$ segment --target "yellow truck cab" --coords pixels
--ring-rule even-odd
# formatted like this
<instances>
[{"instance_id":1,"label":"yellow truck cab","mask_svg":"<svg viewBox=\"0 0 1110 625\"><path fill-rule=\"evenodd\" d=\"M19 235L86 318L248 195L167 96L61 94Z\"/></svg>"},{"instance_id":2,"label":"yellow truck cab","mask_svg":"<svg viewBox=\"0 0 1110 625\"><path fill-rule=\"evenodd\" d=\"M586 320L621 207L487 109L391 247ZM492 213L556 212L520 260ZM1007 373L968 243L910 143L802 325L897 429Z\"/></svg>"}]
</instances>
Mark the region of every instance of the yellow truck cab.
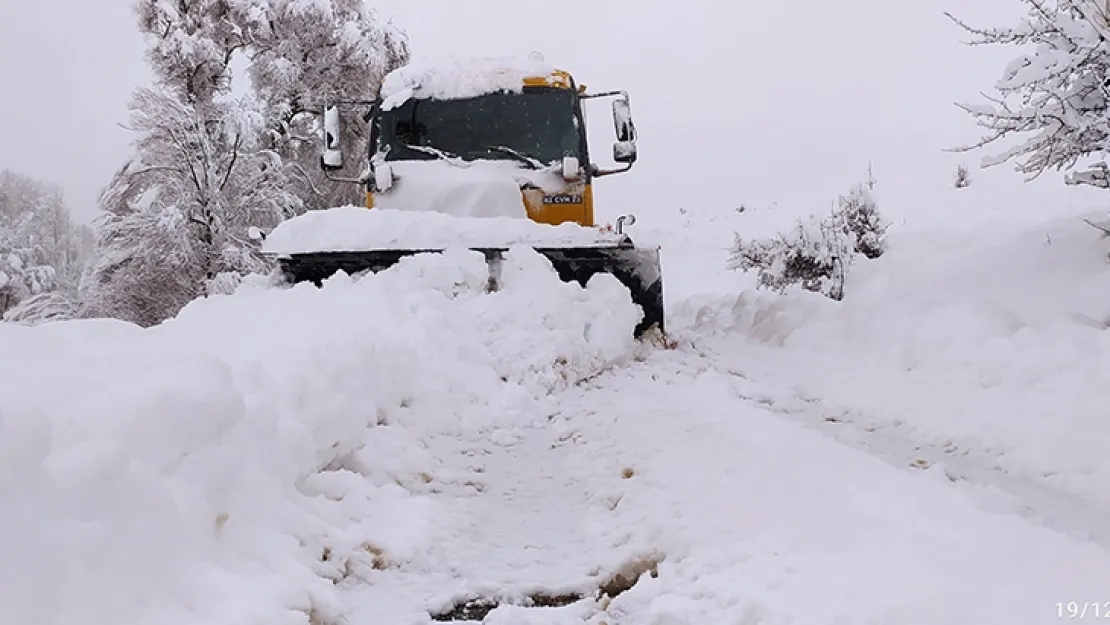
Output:
<instances>
[{"instance_id":1,"label":"yellow truck cab","mask_svg":"<svg viewBox=\"0 0 1110 625\"><path fill-rule=\"evenodd\" d=\"M546 66L541 56L533 55L527 63L509 64L496 60L457 66L401 68L387 77L366 118L370 125L369 164L366 180L366 206L372 209L378 202L375 197L390 193L396 180L394 174L397 163L442 159L457 161L510 161L529 169L556 171L566 185L554 191L527 184L521 185L522 201L528 217L536 222L555 225L571 221L583 226L595 226L592 184L595 178L630 170L636 159L636 135L630 112L628 94L621 91L587 94L568 71ZM613 116L617 141L612 149L616 168L603 169L591 163L583 101L595 98L613 98ZM338 169L342 164L337 147L326 151L321 161L326 169ZM332 125L338 137L337 116Z\"/></svg>"}]
</instances>

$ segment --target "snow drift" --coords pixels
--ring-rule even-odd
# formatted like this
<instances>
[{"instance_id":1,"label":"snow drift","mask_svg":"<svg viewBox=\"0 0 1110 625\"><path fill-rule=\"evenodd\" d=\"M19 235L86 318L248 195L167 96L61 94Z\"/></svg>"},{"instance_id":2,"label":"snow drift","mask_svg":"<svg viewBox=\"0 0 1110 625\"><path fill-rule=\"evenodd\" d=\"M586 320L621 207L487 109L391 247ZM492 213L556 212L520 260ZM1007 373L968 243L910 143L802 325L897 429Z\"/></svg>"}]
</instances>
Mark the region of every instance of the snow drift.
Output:
<instances>
[{"instance_id":1,"label":"snow drift","mask_svg":"<svg viewBox=\"0 0 1110 625\"><path fill-rule=\"evenodd\" d=\"M48 624L214 624L330 622L341 610L334 580L411 556L436 505L418 495L439 466L421 441L430 432L495 438L501 428L544 418L548 393L627 358L634 348L631 332L640 314L612 276L596 276L586 288L560 281L544 258L525 248L512 249L503 268L503 290L486 294L487 266L479 253L461 251L407 258L390 270L357 281L338 275L319 289L306 285L283 289L248 280L236 294L195 302L170 321L149 330L103 321L61 322L33 328L0 325L0 353L19 355L0 364L0 514L6 526L0 537L0 601L10 622Z\"/></svg>"},{"instance_id":2,"label":"snow drift","mask_svg":"<svg viewBox=\"0 0 1110 625\"><path fill-rule=\"evenodd\" d=\"M958 456L977 450L1001 470L1073 494L1110 511L1105 485L1110 481L1110 428L1104 415L1109 400L1103 374L1110 366L1110 270L1107 240L1081 218L1102 216L1102 212L1051 218L981 211L968 228L894 228L886 255L876 261L860 261L852 268L843 303L796 291L783 296L749 290L736 297L691 299L677 312L704 336L739 337L744 342L711 347L726 364L761 384L767 396L790 397L841 422L913 432Z\"/></svg>"}]
</instances>

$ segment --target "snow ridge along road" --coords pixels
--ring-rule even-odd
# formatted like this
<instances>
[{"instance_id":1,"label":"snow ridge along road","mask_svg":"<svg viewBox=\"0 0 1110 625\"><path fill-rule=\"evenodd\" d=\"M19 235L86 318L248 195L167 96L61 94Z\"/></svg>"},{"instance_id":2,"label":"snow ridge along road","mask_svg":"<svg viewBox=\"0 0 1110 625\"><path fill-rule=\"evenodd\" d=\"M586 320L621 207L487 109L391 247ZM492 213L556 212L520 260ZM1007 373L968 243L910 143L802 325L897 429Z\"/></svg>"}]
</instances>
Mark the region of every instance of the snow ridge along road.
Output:
<instances>
[{"instance_id":1,"label":"snow ridge along road","mask_svg":"<svg viewBox=\"0 0 1110 625\"><path fill-rule=\"evenodd\" d=\"M749 361L727 356L709 341L699 341L694 350L709 362L714 370L734 376L741 396L786 419L822 433L832 439L906 470L922 472L941 481L946 481L972 498L985 510L1013 513L1080 540L1091 540L1110 551L1110 499L1086 497L1054 484L1047 476L1029 474L1005 468L998 463L1006 451L969 440L958 441L932 436L898 419L878 419L860 410L836 405L794 390L784 389L781 377L776 381ZM759 346L747 345L757 352ZM735 342L731 347L741 349Z\"/></svg>"}]
</instances>

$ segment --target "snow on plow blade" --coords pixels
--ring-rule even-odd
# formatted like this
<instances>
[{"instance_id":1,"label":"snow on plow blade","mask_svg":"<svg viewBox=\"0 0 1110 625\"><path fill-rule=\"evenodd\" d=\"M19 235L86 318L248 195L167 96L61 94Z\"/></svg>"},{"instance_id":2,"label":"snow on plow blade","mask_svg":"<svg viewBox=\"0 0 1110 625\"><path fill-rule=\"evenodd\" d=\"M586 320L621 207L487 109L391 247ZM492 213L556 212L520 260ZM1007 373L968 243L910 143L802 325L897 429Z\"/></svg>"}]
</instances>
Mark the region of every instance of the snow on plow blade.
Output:
<instances>
[{"instance_id":1,"label":"snow on plow blade","mask_svg":"<svg viewBox=\"0 0 1110 625\"><path fill-rule=\"evenodd\" d=\"M601 247L588 247L534 248L537 252L548 258L561 280L585 285L592 276L599 273L610 273L629 289L633 302L642 309L644 317L634 330L637 339L653 327L664 333L664 309L660 258L658 249L616 245ZM423 250L383 249L369 251L298 253L279 258L281 269L287 280L294 283L312 282L319 286L328 278L339 271L352 275L366 271L378 272L393 266L403 257L423 253L438 253L443 250ZM496 263L507 252L507 248L471 248L484 254L488 263Z\"/></svg>"}]
</instances>

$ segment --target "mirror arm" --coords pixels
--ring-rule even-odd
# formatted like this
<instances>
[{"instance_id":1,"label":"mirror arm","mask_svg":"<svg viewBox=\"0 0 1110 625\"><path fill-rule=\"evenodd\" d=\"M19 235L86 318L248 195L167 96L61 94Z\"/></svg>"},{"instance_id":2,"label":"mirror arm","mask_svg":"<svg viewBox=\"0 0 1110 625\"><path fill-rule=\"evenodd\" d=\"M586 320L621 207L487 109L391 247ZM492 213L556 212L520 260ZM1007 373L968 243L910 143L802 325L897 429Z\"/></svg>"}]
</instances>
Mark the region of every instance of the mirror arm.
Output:
<instances>
[{"instance_id":1,"label":"mirror arm","mask_svg":"<svg viewBox=\"0 0 1110 625\"><path fill-rule=\"evenodd\" d=\"M325 170L325 177L329 180L334 182L338 182L358 184L366 184L367 180L360 178L351 178L334 176L329 172Z\"/></svg>"},{"instance_id":2,"label":"mirror arm","mask_svg":"<svg viewBox=\"0 0 1110 625\"><path fill-rule=\"evenodd\" d=\"M591 177L600 177L627 172L632 168L632 164L628 164L620 168L610 169L604 170L595 165L592 166Z\"/></svg>"},{"instance_id":3,"label":"mirror arm","mask_svg":"<svg viewBox=\"0 0 1110 625\"><path fill-rule=\"evenodd\" d=\"M331 181L336 182L358 184L363 185L368 184L372 170L368 172L364 172L361 176L357 178L337 176L333 175L330 170L325 169L324 172L325 178Z\"/></svg>"},{"instance_id":4,"label":"mirror arm","mask_svg":"<svg viewBox=\"0 0 1110 625\"><path fill-rule=\"evenodd\" d=\"M582 99L591 99L608 97L623 96L627 99L628 95L627 91L618 90L614 91L610 91L588 94L582 94L578 97Z\"/></svg>"}]
</instances>

